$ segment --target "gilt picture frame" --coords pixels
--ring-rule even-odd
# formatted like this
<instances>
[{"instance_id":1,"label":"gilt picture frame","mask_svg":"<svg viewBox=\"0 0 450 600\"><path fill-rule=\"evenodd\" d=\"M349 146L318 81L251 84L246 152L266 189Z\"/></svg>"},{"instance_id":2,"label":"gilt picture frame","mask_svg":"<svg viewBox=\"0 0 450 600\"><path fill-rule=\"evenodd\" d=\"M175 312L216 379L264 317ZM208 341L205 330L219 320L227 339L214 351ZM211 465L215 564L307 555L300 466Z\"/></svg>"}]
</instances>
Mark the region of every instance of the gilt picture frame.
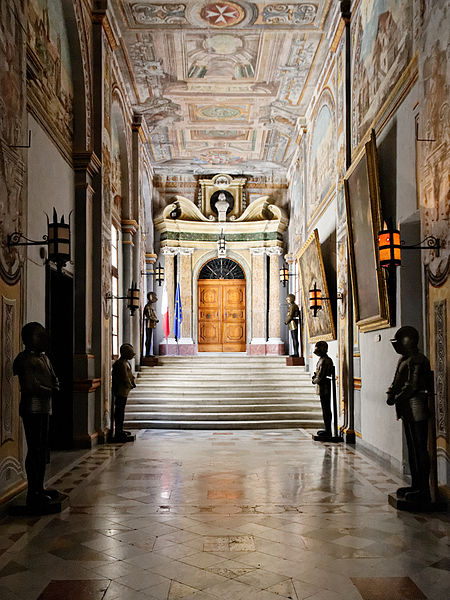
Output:
<instances>
[{"instance_id":1,"label":"gilt picture frame","mask_svg":"<svg viewBox=\"0 0 450 600\"><path fill-rule=\"evenodd\" d=\"M391 318L389 306L387 282L378 261L377 242L378 233L382 228L378 167L375 132L372 130L370 138L365 144L363 149L355 158L344 179L349 255L356 324L362 332L377 330L391 326Z\"/></svg>"},{"instance_id":2,"label":"gilt picture frame","mask_svg":"<svg viewBox=\"0 0 450 600\"><path fill-rule=\"evenodd\" d=\"M304 310L309 340L312 344L320 340L327 341L336 339L336 335L335 326L330 301L328 300L323 300L322 307L315 318L309 307L309 290L313 288L315 283L318 289L322 290L322 296L329 299L329 296L322 254L319 239L318 230L315 229L298 253L297 258L298 263Z\"/></svg>"}]
</instances>

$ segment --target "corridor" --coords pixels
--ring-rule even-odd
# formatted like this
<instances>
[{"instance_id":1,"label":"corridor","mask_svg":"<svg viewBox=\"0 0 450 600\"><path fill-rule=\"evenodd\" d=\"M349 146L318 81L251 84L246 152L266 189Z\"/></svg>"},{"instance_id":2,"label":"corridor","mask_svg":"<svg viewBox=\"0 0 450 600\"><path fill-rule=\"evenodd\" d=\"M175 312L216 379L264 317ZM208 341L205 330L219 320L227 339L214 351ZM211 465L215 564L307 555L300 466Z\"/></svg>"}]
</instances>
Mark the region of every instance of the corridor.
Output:
<instances>
[{"instance_id":1,"label":"corridor","mask_svg":"<svg viewBox=\"0 0 450 600\"><path fill-rule=\"evenodd\" d=\"M81 456L51 484L70 494L70 508L55 516L24 518L4 517L0 522L0 599L5 600L281 600L286 597L295 600L448 600L450 585L448 515L426 515L398 513L387 504L387 494L402 483L352 446L314 443L306 430L248 431L235 432L142 430L133 444L101 446Z\"/></svg>"}]
</instances>

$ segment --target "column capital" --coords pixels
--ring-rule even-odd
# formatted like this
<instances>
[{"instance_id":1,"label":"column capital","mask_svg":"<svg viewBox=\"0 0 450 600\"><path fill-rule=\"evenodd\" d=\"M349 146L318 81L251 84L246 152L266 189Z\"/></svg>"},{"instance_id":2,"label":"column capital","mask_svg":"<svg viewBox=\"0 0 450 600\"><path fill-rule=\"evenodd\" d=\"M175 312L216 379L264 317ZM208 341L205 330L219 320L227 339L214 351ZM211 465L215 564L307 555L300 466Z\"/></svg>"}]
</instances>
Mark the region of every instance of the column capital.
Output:
<instances>
[{"instance_id":1,"label":"column capital","mask_svg":"<svg viewBox=\"0 0 450 600\"><path fill-rule=\"evenodd\" d=\"M156 254L152 253L145 253L145 260L146 264L153 264L156 262L157 256Z\"/></svg>"},{"instance_id":2,"label":"column capital","mask_svg":"<svg viewBox=\"0 0 450 600\"><path fill-rule=\"evenodd\" d=\"M139 225L136 220L132 219L122 219L121 222L122 233L128 233L132 235L135 235L139 229Z\"/></svg>"},{"instance_id":3,"label":"column capital","mask_svg":"<svg viewBox=\"0 0 450 600\"><path fill-rule=\"evenodd\" d=\"M295 256L292 254L285 254L284 257L285 261L289 264L293 264L295 261Z\"/></svg>"}]
</instances>

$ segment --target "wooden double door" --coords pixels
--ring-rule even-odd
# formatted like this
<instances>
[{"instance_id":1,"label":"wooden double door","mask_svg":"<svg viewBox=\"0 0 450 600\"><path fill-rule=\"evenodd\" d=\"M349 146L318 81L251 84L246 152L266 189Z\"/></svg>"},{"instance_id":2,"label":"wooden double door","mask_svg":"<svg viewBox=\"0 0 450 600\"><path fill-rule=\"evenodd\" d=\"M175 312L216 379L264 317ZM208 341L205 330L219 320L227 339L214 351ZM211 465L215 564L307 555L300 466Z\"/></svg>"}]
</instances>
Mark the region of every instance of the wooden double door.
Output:
<instances>
[{"instance_id":1,"label":"wooden double door","mask_svg":"<svg viewBox=\"0 0 450 600\"><path fill-rule=\"evenodd\" d=\"M206 279L202 280L198 279L198 352L246 352L246 291L245 280L239 279L234 280Z\"/></svg>"}]
</instances>

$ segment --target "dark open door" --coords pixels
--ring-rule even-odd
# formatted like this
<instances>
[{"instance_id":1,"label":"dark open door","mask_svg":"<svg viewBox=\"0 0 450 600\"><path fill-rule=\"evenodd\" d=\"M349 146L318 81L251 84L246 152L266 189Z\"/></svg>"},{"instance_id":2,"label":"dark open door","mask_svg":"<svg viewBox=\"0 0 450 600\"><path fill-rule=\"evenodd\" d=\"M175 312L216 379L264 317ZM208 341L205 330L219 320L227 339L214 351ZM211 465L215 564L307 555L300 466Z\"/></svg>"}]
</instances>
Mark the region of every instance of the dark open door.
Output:
<instances>
[{"instance_id":1,"label":"dark open door","mask_svg":"<svg viewBox=\"0 0 450 600\"><path fill-rule=\"evenodd\" d=\"M49 349L48 354L60 383L60 390L53 398L53 412L50 422L50 447L54 449L66 449L72 447L73 433L73 369L73 278L48 266L46 272L46 326L49 336Z\"/></svg>"}]
</instances>

